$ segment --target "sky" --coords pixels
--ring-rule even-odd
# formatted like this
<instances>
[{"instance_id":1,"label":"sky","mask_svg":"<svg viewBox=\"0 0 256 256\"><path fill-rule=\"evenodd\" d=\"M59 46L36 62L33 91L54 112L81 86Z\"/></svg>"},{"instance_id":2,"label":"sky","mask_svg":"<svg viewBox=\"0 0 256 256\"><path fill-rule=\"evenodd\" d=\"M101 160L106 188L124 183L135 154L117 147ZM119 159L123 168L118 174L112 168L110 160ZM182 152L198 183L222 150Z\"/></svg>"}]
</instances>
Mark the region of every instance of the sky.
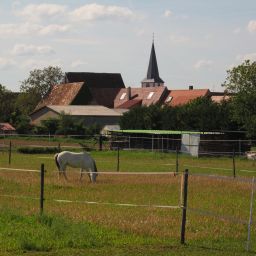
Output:
<instances>
[{"instance_id":1,"label":"sky","mask_svg":"<svg viewBox=\"0 0 256 256\"><path fill-rule=\"evenodd\" d=\"M138 0L97 0L93 1L81 0L68 1L64 0L53 1L22 0L18 1L0 0L0 83L10 90L19 91L21 81L27 78L31 70L46 67L50 65L62 67L63 72L102 72L121 73L126 86L141 87L141 82L146 76L153 35L160 77L165 81L165 85L170 89L188 89L188 85L193 85L195 89L209 89L213 91L221 91L225 89L221 85L225 80L229 69L240 64L246 59L256 60L256 0L250 0Z\"/></svg>"}]
</instances>

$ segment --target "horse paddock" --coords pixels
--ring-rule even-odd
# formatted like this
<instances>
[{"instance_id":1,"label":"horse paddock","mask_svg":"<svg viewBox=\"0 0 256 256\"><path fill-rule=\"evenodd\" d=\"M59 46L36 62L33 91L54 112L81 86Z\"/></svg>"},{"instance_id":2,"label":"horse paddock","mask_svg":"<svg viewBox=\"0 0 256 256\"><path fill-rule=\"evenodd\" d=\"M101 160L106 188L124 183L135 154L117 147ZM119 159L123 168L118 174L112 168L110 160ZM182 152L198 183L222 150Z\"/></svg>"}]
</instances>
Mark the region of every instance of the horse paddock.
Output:
<instances>
[{"instance_id":1,"label":"horse paddock","mask_svg":"<svg viewBox=\"0 0 256 256\"><path fill-rule=\"evenodd\" d=\"M86 221L103 227L152 239L157 239L163 246L179 244L181 223L181 196L182 172L185 168L189 169L186 241L188 245L219 249L244 251L248 234L248 221L250 214L250 209L252 185L252 178L254 170L254 162L241 158L236 158L236 165L237 173L236 178L232 178L232 160L228 158L204 158L200 159L179 155L179 171L176 176L172 174L176 169L175 154L168 154L145 152L120 152L119 167L119 172L116 171L117 165L117 151L107 152L90 152L96 162L99 173L96 184L92 184L87 176L83 177L82 181L79 180L80 174L78 169L68 168L67 173L68 180L58 178L58 174L52 154L38 155L30 155L13 153L11 165L8 164L8 153L1 153L0 168L39 170L42 162L45 166L45 196L44 213L56 216L61 216L76 221ZM8 208L27 215L39 213L40 173L10 170L0 170L0 201L1 208ZM255 247L256 228L253 224L250 228L250 247L253 251ZM110 172L105 174L100 172ZM251 213L254 218L255 213Z\"/></svg>"}]
</instances>

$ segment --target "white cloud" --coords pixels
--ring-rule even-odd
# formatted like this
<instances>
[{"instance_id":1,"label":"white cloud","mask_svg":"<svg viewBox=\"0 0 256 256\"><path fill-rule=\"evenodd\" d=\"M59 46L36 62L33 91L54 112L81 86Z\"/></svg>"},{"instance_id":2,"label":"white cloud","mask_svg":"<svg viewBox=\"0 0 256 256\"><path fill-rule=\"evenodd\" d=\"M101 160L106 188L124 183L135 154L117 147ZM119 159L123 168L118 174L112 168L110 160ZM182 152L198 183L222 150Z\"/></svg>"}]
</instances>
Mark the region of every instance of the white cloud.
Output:
<instances>
[{"instance_id":1,"label":"white cloud","mask_svg":"<svg viewBox=\"0 0 256 256\"><path fill-rule=\"evenodd\" d=\"M75 68L83 66L87 64L87 63L81 60L74 60L76 61L72 61L71 66L73 68Z\"/></svg>"},{"instance_id":2,"label":"white cloud","mask_svg":"<svg viewBox=\"0 0 256 256\"><path fill-rule=\"evenodd\" d=\"M21 67L25 69L32 70L30 69L42 68L47 67L51 65L52 66L58 66L63 67L63 63L62 60L58 59L45 60L33 59L27 59L26 61L22 62Z\"/></svg>"},{"instance_id":3,"label":"white cloud","mask_svg":"<svg viewBox=\"0 0 256 256\"><path fill-rule=\"evenodd\" d=\"M70 25L61 25L55 24L51 24L47 26L41 28L38 32L39 35L52 35L58 33L63 33L69 31L71 27Z\"/></svg>"},{"instance_id":4,"label":"white cloud","mask_svg":"<svg viewBox=\"0 0 256 256\"><path fill-rule=\"evenodd\" d=\"M32 34L32 35L36 33L41 27L41 26L34 24L27 23L24 23L20 24L0 24L0 37L12 36L16 36Z\"/></svg>"},{"instance_id":5,"label":"white cloud","mask_svg":"<svg viewBox=\"0 0 256 256\"><path fill-rule=\"evenodd\" d=\"M33 36L38 35L44 36L48 35L52 35L58 33L63 33L69 31L70 27L69 25L63 25L51 24L47 26L38 25L38 24L25 23L21 23L19 24L0 24L0 37L6 38L7 37L24 36L29 35Z\"/></svg>"},{"instance_id":6,"label":"white cloud","mask_svg":"<svg viewBox=\"0 0 256 256\"><path fill-rule=\"evenodd\" d=\"M173 12L170 10L165 10L164 15L164 17L169 17L173 15Z\"/></svg>"},{"instance_id":7,"label":"white cloud","mask_svg":"<svg viewBox=\"0 0 256 256\"><path fill-rule=\"evenodd\" d=\"M45 45L40 46L30 45L20 44L16 44L13 49L12 52L12 54L17 56L32 55L50 55L55 53L55 52L52 47Z\"/></svg>"},{"instance_id":8,"label":"white cloud","mask_svg":"<svg viewBox=\"0 0 256 256\"><path fill-rule=\"evenodd\" d=\"M71 19L74 21L92 21L100 19L114 18L123 19L131 19L135 17L135 15L132 10L126 7L115 6L107 5L103 5L92 3L94 4L88 4L80 7L76 9L70 13Z\"/></svg>"},{"instance_id":9,"label":"white cloud","mask_svg":"<svg viewBox=\"0 0 256 256\"><path fill-rule=\"evenodd\" d=\"M242 55L240 54L236 56L236 60L240 61L249 60L256 61L256 53L250 53Z\"/></svg>"},{"instance_id":10,"label":"white cloud","mask_svg":"<svg viewBox=\"0 0 256 256\"><path fill-rule=\"evenodd\" d=\"M213 63L214 62L210 60L206 60L203 59L199 60L195 63L193 67L196 69L206 68L209 69L212 67Z\"/></svg>"},{"instance_id":11,"label":"white cloud","mask_svg":"<svg viewBox=\"0 0 256 256\"><path fill-rule=\"evenodd\" d=\"M247 26L248 31L251 33L255 33L256 31L256 20L253 20L249 21L249 22Z\"/></svg>"},{"instance_id":12,"label":"white cloud","mask_svg":"<svg viewBox=\"0 0 256 256\"><path fill-rule=\"evenodd\" d=\"M171 35L170 36L169 38L171 43L177 44L181 44L186 43L191 41L192 40L188 37L180 35L173 35L175 34Z\"/></svg>"},{"instance_id":13,"label":"white cloud","mask_svg":"<svg viewBox=\"0 0 256 256\"><path fill-rule=\"evenodd\" d=\"M52 40L59 43L60 43L80 45L97 45L102 44L102 41L100 41L93 39L81 38L77 38L71 37L73 38L56 38Z\"/></svg>"},{"instance_id":14,"label":"white cloud","mask_svg":"<svg viewBox=\"0 0 256 256\"><path fill-rule=\"evenodd\" d=\"M0 70L6 70L12 68L14 65L15 67L16 62L13 60L9 58L1 58L0 56Z\"/></svg>"},{"instance_id":15,"label":"white cloud","mask_svg":"<svg viewBox=\"0 0 256 256\"><path fill-rule=\"evenodd\" d=\"M17 11L17 15L23 16L26 19L36 22L40 21L40 20L59 16L65 14L66 10L67 10L67 6L63 5L53 4L28 4L24 9L18 12Z\"/></svg>"}]
</instances>

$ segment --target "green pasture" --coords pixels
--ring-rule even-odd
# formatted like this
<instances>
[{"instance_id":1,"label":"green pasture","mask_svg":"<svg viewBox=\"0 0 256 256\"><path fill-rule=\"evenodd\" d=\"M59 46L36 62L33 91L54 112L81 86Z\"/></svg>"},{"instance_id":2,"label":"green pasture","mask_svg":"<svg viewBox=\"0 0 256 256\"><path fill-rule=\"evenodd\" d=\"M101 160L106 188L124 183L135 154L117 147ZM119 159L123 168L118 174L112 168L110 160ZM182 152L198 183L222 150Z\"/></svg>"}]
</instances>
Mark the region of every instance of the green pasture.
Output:
<instances>
[{"instance_id":1,"label":"green pasture","mask_svg":"<svg viewBox=\"0 0 256 256\"><path fill-rule=\"evenodd\" d=\"M45 195L44 216L39 216L40 173L30 172L20 172L12 170L0 170L0 255L20 255L26 252L30 255L103 255L107 254L116 255L249 255L256 252L256 228L254 223L251 230L251 251L246 253L247 228L249 216L252 177L256 170L254 162L238 157L235 160L237 179L232 178L233 172L233 165L232 158L195 158L184 155L179 155L179 174L187 168L191 174L206 174L224 176L229 176L229 180L189 175L187 225L185 246L180 246L181 209L154 208L149 205L171 205L175 206L180 205L181 175L109 175L99 174L96 184L91 184L86 175L80 183L78 170L67 168L68 182L62 176L59 180L52 154L20 154L12 151L10 166L8 152L0 152L0 168L10 168L39 170L42 162L45 166ZM133 151L120 151L120 172L174 172L176 168L176 154ZM91 155L95 158L99 171L105 172L116 171L117 165L117 151L92 151ZM141 207L134 207L114 204L135 204ZM97 202L94 204L85 204L84 201Z\"/></svg>"}]
</instances>

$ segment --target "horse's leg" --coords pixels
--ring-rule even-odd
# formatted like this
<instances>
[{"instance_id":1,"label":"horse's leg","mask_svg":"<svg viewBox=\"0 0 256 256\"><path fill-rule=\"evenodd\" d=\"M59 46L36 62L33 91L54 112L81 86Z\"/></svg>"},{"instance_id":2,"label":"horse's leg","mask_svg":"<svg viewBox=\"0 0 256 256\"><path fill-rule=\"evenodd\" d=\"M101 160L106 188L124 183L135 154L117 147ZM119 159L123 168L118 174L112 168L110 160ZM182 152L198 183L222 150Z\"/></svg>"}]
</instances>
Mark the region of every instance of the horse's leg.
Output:
<instances>
[{"instance_id":1,"label":"horse's leg","mask_svg":"<svg viewBox=\"0 0 256 256\"><path fill-rule=\"evenodd\" d=\"M66 175L66 165L63 165L62 170L63 175L66 181L68 180L67 176Z\"/></svg>"},{"instance_id":2,"label":"horse's leg","mask_svg":"<svg viewBox=\"0 0 256 256\"><path fill-rule=\"evenodd\" d=\"M82 178L84 170L81 168L80 171L80 181L82 181Z\"/></svg>"}]
</instances>

